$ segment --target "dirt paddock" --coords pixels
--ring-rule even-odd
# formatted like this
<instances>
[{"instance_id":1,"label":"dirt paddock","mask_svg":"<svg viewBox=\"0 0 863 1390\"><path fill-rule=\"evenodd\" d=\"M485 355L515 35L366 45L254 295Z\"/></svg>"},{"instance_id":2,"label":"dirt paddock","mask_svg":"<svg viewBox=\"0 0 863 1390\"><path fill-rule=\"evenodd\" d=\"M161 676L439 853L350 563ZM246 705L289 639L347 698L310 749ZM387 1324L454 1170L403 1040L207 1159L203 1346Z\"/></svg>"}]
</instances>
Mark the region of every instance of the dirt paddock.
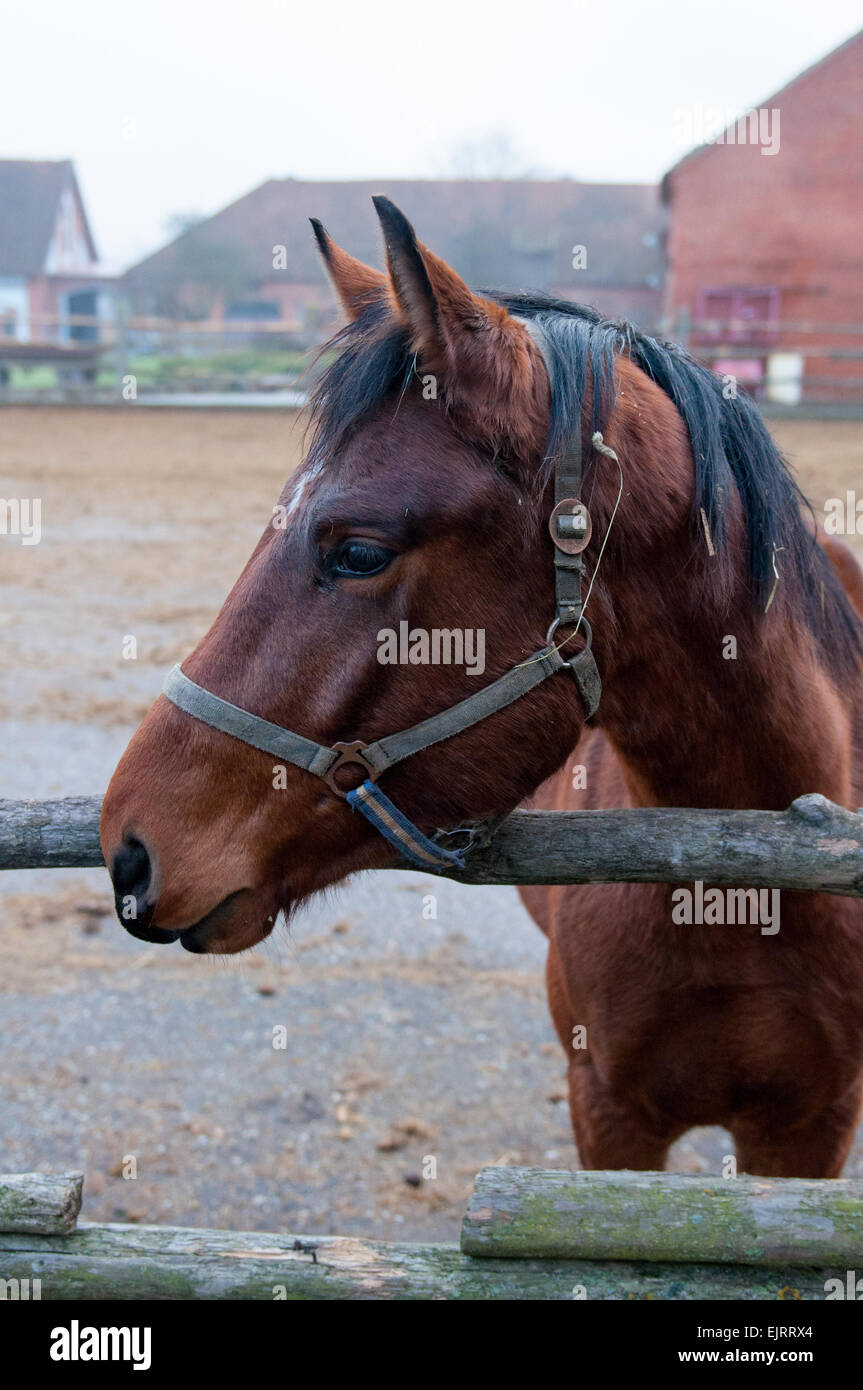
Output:
<instances>
[{"instance_id":1,"label":"dirt paddock","mask_svg":"<svg viewBox=\"0 0 863 1390\"><path fill-rule=\"evenodd\" d=\"M471 1177L486 1162L574 1166L559 1046L553 1036L543 995L543 939L510 889L466 889L413 874L364 876L310 909L249 956L215 960L133 942L113 919L107 876L99 871L9 873L0 877L0 982L4 1062L0 1082L0 1171L84 1169L86 1218L352 1234L405 1239L454 1239ZM183 657L206 629L256 541L302 448L301 426L293 413L270 410L8 408L0 412L0 496L42 498L42 541L32 547L0 535L0 710L0 797L100 793L137 722L158 692L167 667ZM863 422L785 421L772 426L819 514L829 498L857 489L863 461ZM716 1172L731 1142L721 1130L699 1130L674 1146L673 1168ZM845 1172L863 1176L860 1136ZM437 918L423 919L422 896L437 895ZM124 637L137 639L137 659L123 660ZM286 1027L287 1048L273 1048L273 1032Z\"/></svg>"}]
</instances>

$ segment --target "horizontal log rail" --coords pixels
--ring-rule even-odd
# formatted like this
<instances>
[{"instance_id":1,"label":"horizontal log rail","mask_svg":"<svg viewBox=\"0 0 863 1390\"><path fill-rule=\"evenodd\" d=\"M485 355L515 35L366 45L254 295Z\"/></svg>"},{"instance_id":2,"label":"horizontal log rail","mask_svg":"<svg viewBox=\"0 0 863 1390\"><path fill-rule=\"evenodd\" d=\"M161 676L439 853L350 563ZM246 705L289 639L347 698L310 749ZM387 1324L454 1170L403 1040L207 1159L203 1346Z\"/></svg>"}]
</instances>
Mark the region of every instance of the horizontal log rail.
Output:
<instances>
[{"instance_id":1,"label":"horizontal log rail","mask_svg":"<svg viewBox=\"0 0 863 1390\"><path fill-rule=\"evenodd\" d=\"M836 1277L845 1287L846 1267L769 1269L743 1265L572 1260L473 1258L451 1244L409 1244L343 1237L234 1232L157 1226L82 1223L70 1237L0 1235L0 1281L6 1280L7 1298L16 1296L11 1280L18 1280L17 1297L36 1297L33 1280L38 1279L41 1300L326 1300L631 1300L728 1300L825 1299L825 1280Z\"/></svg>"},{"instance_id":2,"label":"horizontal log rail","mask_svg":"<svg viewBox=\"0 0 863 1390\"><path fill-rule=\"evenodd\" d=\"M514 812L499 829L492 843L471 853L466 870L446 875L469 884L503 885L638 882L702 883L720 887L772 887L794 891L818 891L849 896L863 896L863 816L835 805L816 793L798 798L787 811L648 808L575 812ZM103 864L98 834L99 803L98 797L73 797L52 801L0 800L0 869L89 867ZM392 868L411 868L402 861Z\"/></svg>"},{"instance_id":3,"label":"horizontal log rail","mask_svg":"<svg viewBox=\"0 0 863 1390\"><path fill-rule=\"evenodd\" d=\"M571 1172L512 1167L488 1167L478 1174L462 1227L461 1251L479 1258L551 1258L724 1263L779 1267L840 1265L849 1269L863 1266L863 1179L813 1180L773 1179L744 1176L729 1178L649 1172Z\"/></svg>"}]
</instances>

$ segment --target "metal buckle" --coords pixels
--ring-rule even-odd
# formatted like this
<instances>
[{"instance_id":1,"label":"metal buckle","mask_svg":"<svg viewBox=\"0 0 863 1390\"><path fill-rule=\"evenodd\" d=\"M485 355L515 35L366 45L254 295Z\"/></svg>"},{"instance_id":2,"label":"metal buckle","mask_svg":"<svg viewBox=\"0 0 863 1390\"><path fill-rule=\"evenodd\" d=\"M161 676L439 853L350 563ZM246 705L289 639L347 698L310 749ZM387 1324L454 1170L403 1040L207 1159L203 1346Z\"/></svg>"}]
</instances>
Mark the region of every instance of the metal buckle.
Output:
<instances>
[{"instance_id":1,"label":"metal buckle","mask_svg":"<svg viewBox=\"0 0 863 1390\"><path fill-rule=\"evenodd\" d=\"M560 626L571 626L573 631L570 637L561 645L565 645L575 637L579 631L583 631L585 636L585 645L582 651L590 650L592 643L592 628L586 617L582 614L575 620L568 619L559 616L554 619L549 628L546 635L546 645L552 645L554 636ZM564 664L570 666L570 661Z\"/></svg>"},{"instance_id":2,"label":"metal buckle","mask_svg":"<svg viewBox=\"0 0 863 1390\"><path fill-rule=\"evenodd\" d=\"M548 523L550 535L556 548L565 554L574 555L581 554L588 546L592 533L592 523L590 515L584 503L579 498L566 498L557 503L552 512Z\"/></svg>"},{"instance_id":3,"label":"metal buckle","mask_svg":"<svg viewBox=\"0 0 863 1390\"><path fill-rule=\"evenodd\" d=\"M330 750L338 754L337 759L323 776L323 779L334 793L342 799L346 799L348 792L355 789L350 787L343 789L334 780L335 773L343 767L349 765L361 767L366 775L362 780L376 781L379 774L364 756L367 744L361 741L353 742L336 742Z\"/></svg>"},{"instance_id":4,"label":"metal buckle","mask_svg":"<svg viewBox=\"0 0 863 1390\"><path fill-rule=\"evenodd\" d=\"M465 854L475 847L482 847L490 843L496 824L492 821L487 820L457 827L449 830L439 830L431 837L434 843L443 845L443 841L459 836L465 837L463 844L459 844L454 847Z\"/></svg>"},{"instance_id":5,"label":"metal buckle","mask_svg":"<svg viewBox=\"0 0 863 1390\"><path fill-rule=\"evenodd\" d=\"M592 644L592 630L589 622L582 614L577 623L564 618L556 618L549 629L547 640L550 643L559 625L571 626L573 630L567 642L577 635L579 628L584 630L585 644L580 650L572 655L569 660L563 662L562 668L570 672L576 684L585 709L586 719L591 719L598 709L602 693L601 679L591 650Z\"/></svg>"},{"instance_id":6,"label":"metal buckle","mask_svg":"<svg viewBox=\"0 0 863 1390\"><path fill-rule=\"evenodd\" d=\"M462 826L447 830L437 830L431 838L433 842L445 848L443 842L458 836L465 836L464 843L455 845L456 849L465 852L469 851L476 844L481 828L480 824L473 826Z\"/></svg>"}]
</instances>

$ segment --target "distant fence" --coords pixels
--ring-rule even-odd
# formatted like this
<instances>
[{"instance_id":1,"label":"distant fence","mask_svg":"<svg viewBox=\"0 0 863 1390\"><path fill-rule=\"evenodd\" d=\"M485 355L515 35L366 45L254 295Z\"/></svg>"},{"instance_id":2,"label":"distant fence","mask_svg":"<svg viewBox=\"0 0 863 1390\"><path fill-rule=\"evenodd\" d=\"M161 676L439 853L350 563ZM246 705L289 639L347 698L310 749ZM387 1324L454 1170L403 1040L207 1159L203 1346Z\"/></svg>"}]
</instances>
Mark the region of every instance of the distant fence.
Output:
<instances>
[{"instance_id":1,"label":"distant fence","mask_svg":"<svg viewBox=\"0 0 863 1390\"><path fill-rule=\"evenodd\" d=\"M727 317L719 319L693 318L684 307L672 320L663 323L663 334L687 348L726 381L754 396L770 412L803 412L816 406L832 406L839 415L844 410L854 413L863 406L863 323L821 323L811 320L783 320L777 315L771 318Z\"/></svg>"},{"instance_id":2,"label":"distant fence","mask_svg":"<svg viewBox=\"0 0 863 1390\"><path fill-rule=\"evenodd\" d=\"M155 316L40 315L29 319L26 336L19 337L16 325L0 322L0 403L35 403L59 401L114 404L165 396L212 395L216 393L257 396L293 391L307 374L313 355L309 348L320 341L320 334L291 321L229 319L223 322L181 320ZM297 396L285 399L285 405L300 406L304 400Z\"/></svg>"},{"instance_id":3,"label":"distant fence","mask_svg":"<svg viewBox=\"0 0 863 1390\"><path fill-rule=\"evenodd\" d=\"M69 399L99 399L107 403L129 399L128 378L136 378L136 400L155 393L231 392L260 394L293 387L308 367L309 352L327 332L324 314L314 313L310 319L230 318L193 319L131 313L117 300L111 316L48 314L32 316L25 325L8 315L0 315L0 401L52 399L52 391L65 390ZM750 393L771 412L802 413L822 406L835 414L863 412L863 323L820 323L809 320L692 319L684 310L672 320L648 328L685 345L723 377L735 377L735 387ZM57 372L57 381L48 382L25 372L38 364ZM72 359L89 348L92 358L83 364Z\"/></svg>"}]
</instances>

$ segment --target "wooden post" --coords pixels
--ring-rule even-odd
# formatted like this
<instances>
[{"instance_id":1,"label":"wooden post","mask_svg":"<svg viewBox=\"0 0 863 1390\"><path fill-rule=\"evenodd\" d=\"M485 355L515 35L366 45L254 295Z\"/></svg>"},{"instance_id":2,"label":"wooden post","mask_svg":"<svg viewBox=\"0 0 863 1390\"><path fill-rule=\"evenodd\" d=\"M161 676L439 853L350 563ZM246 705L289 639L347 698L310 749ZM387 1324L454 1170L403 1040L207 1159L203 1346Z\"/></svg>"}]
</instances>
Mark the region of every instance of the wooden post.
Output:
<instances>
[{"instance_id":1,"label":"wooden post","mask_svg":"<svg viewBox=\"0 0 863 1390\"><path fill-rule=\"evenodd\" d=\"M115 394L123 399L122 395L124 380L129 371L128 312L128 304L124 294L120 293L115 298L114 348L113 355L117 384Z\"/></svg>"},{"instance_id":2,"label":"wooden post","mask_svg":"<svg viewBox=\"0 0 863 1390\"><path fill-rule=\"evenodd\" d=\"M683 348L688 350L692 331L692 315L688 305L681 305L678 312L676 330L674 336L678 344Z\"/></svg>"},{"instance_id":3,"label":"wooden post","mask_svg":"<svg viewBox=\"0 0 863 1390\"><path fill-rule=\"evenodd\" d=\"M844 1270L863 1268L863 1180L769 1179L743 1176L732 1179L676 1174L632 1172L564 1172L512 1167L488 1168L479 1172L462 1226L461 1249L467 1255L497 1258L530 1258L732 1264L762 1267L837 1266Z\"/></svg>"},{"instance_id":4,"label":"wooden post","mask_svg":"<svg viewBox=\"0 0 863 1390\"><path fill-rule=\"evenodd\" d=\"M79 1173L62 1175L32 1174L0 1175L0 1233L41 1234L48 1236L62 1236L74 1231L81 1205L83 1175Z\"/></svg>"}]
</instances>

